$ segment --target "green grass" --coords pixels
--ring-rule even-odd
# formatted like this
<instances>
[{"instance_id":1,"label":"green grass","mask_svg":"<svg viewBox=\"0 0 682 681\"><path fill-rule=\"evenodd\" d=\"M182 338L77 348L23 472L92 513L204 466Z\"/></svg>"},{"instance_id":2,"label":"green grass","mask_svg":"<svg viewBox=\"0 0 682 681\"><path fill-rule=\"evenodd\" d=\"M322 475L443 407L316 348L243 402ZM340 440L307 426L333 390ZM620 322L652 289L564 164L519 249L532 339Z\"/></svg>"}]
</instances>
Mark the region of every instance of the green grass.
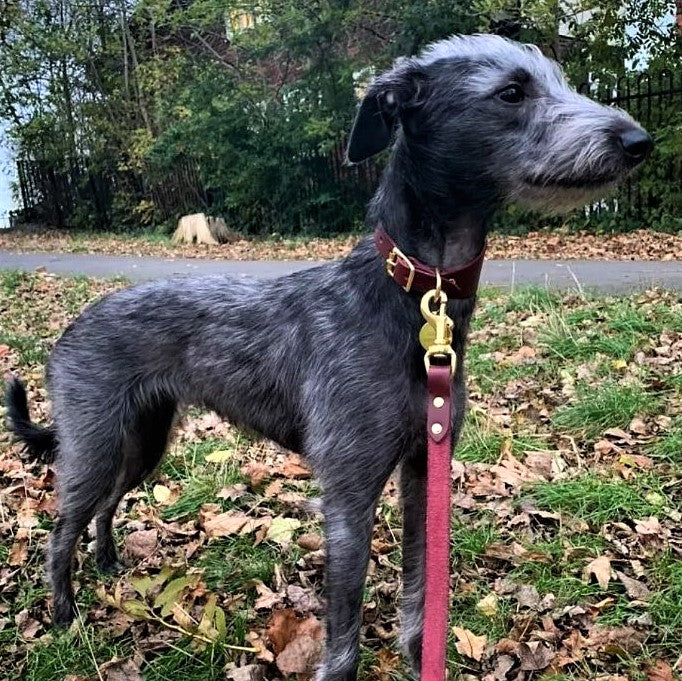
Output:
<instances>
[{"instance_id":1,"label":"green grass","mask_svg":"<svg viewBox=\"0 0 682 681\"><path fill-rule=\"evenodd\" d=\"M672 554L667 554L656 563L652 570L652 578L656 586L651 604L650 611L656 626L660 628L665 642L678 652L682 654L682 641L679 636L682 629L682 559L674 558Z\"/></svg>"},{"instance_id":2,"label":"green grass","mask_svg":"<svg viewBox=\"0 0 682 681\"><path fill-rule=\"evenodd\" d=\"M196 515L202 506L207 503L213 501L217 501L216 496L219 488L216 480L209 478L199 478L198 477L190 480L184 489L179 499L162 511L162 518L167 521L180 519L190 515Z\"/></svg>"},{"instance_id":3,"label":"green grass","mask_svg":"<svg viewBox=\"0 0 682 681\"><path fill-rule=\"evenodd\" d=\"M114 657L125 658L130 650L130 643L123 641L110 640L96 634L91 627L87 626L74 633L56 633L52 641L38 644L29 648L23 672L12 677L18 681L63 681L68 675L80 675L97 678L97 666L110 660Z\"/></svg>"},{"instance_id":4,"label":"green grass","mask_svg":"<svg viewBox=\"0 0 682 681\"><path fill-rule=\"evenodd\" d=\"M230 593L238 591L252 580L259 580L267 584L272 580L276 564L282 561L281 547L264 542L256 545L252 535L221 538L213 542L203 552L198 565L203 568L207 585L212 589L221 588ZM299 554L297 548L293 547L286 556L287 562L296 561Z\"/></svg>"},{"instance_id":5,"label":"green grass","mask_svg":"<svg viewBox=\"0 0 682 681\"><path fill-rule=\"evenodd\" d=\"M524 496L531 501L540 509L561 513L598 525L609 521L624 520L651 515L661 511L660 507L648 501L639 489L627 483L619 481L607 481L590 474L575 480L536 484Z\"/></svg>"},{"instance_id":6,"label":"green grass","mask_svg":"<svg viewBox=\"0 0 682 681\"><path fill-rule=\"evenodd\" d=\"M451 554L455 562L470 563L484 553L487 546L496 541L498 537L498 531L491 520L482 520L476 528L464 523L460 518L454 517L451 531Z\"/></svg>"},{"instance_id":7,"label":"green grass","mask_svg":"<svg viewBox=\"0 0 682 681\"><path fill-rule=\"evenodd\" d=\"M212 681L223 681L225 677L224 667L226 659L222 649L218 646L199 652L181 644L151 660L144 668L144 681L151 681Z\"/></svg>"},{"instance_id":8,"label":"green grass","mask_svg":"<svg viewBox=\"0 0 682 681\"><path fill-rule=\"evenodd\" d=\"M544 541L538 541L524 547L534 556L541 555L543 559L530 559L522 563L511 572L510 579L517 583L535 586L541 597L551 593L557 598L558 604L580 602L590 596L599 594L599 587L591 584L585 584L581 578L585 563L604 552L605 542L599 535L583 534L569 534L562 528L558 528L555 539Z\"/></svg>"},{"instance_id":9,"label":"green grass","mask_svg":"<svg viewBox=\"0 0 682 681\"><path fill-rule=\"evenodd\" d=\"M477 636L486 635L489 642L494 642L506 636L509 630L513 610L510 600L505 598L500 598L497 603L497 612L492 616L482 613L476 605L492 591L487 587L480 584L473 591L465 593L454 591L450 624L470 630ZM453 637L450 636L449 646L451 659L457 657L455 650Z\"/></svg>"},{"instance_id":10,"label":"green grass","mask_svg":"<svg viewBox=\"0 0 682 681\"><path fill-rule=\"evenodd\" d=\"M15 293L26 280L29 275L17 270L11 270L0 273L0 289L5 295L10 296L14 295Z\"/></svg>"},{"instance_id":11,"label":"green grass","mask_svg":"<svg viewBox=\"0 0 682 681\"><path fill-rule=\"evenodd\" d=\"M47 340L38 336L25 334L19 334L9 331L4 331L0 333L0 344L4 344L17 351L20 360L22 364L31 365L42 364L46 361L49 352Z\"/></svg>"},{"instance_id":12,"label":"green grass","mask_svg":"<svg viewBox=\"0 0 682 681\"><path fill-rule=\"evenodd\" d=\"M622 385L612 382L606 382L599 385L588 385L582 384L578 386L576 401L568 404L558 410L552 420L553 425L563 431L583 433L589 438L594 438L608 428L627 428L634 417L655 413L659 406L659 401L656 396L648 392L642 387L630 385Z\"/></svg>"},{"instance_id":13,"label":"green grass","mask_svg":"<svg viewBox=\"0 0 682 681\"><path fill-rule=\"evenodd\" d=\"M206 456L217 451L234 452L235 444L220 440L211 439L198 443L194 443L176 451L163 462L161 472L173 480L184 483L181 495L176 501L162 511L162 519L167 520L175 520L196 514L205 503L220 502L225 510L234 506L234 502L218 499L216 495L221 488L233 485L244 480L239 469L239 461L236 454L221 462L206 462ZM152 484L147 483L147 491L151 495Z\"/></svg>"},{"instance_id":14,"label":"green grass","mask_svg":"<svg viewBox=\"0 0 682 681\"><path fill-rule=\"evenodd\" d=\"M456 459L463 462L492 464L499 460L505 446L509 446L514 456L520 456L523 452L541 449L538 440L530 437L511 437L488 428L484 425L478 425L476 417L469 413L458 444L455 450Z\"/></svg>"},{"instance_id":15,"label":"green grass","mask_svg":"<svg viewBox=\"0 0 682 681\"><path fill-rule=\"evenodd\" d=\"M529 285L520 287L514 290L512 294L508 297L505 307L506 311L532 311L548 312L561 305L562 297L560 293L546 287Z\"/></svg>"},{"instance_id":16,"label":"green grass","mask_svg":"<svg viewBox=\"0 0 682 681\"><path fill-rule=\"evenodd\" d=\"M657 459L667 460L673 463L682 463L682 417L677 417L673 422L670 429L657 437L648 447L647 452L649 455Z\"/></svg>"},{"instance_id":17,"label":"green grass","mask_svg":"<svg viewBox=\"0 0 682 681\"><path fill-rule=\"evenodd\" d=\"M540 336L541 346L564 363L573 360L588 360L599 354L605 355L612 359L628 360L633 355L639 340L638 335L631 331L622 331L609 335L599 326L590 324L585 328L572 322L569 318L558 315L552 315Z\"/></svg>"},{"instance_id":18,"label":"green grass","mask_svg":"<svg viewBox=\"0 0 682 681\"><path fill-rule=\"evenodd\" d=\"M214 438L192 443L184 447L174 450L163 462L159 472L174 480L186 480L198 475L206 474L220 479L221 485L233 484L241 480L238 468L240 464L240 457L236 451L237 447L249 443L248 437L240 435L236 442L230 442ZM206 462L206 456L217 451L232 451L233 455L220 464Z\"/></svg>"}]
</instances>

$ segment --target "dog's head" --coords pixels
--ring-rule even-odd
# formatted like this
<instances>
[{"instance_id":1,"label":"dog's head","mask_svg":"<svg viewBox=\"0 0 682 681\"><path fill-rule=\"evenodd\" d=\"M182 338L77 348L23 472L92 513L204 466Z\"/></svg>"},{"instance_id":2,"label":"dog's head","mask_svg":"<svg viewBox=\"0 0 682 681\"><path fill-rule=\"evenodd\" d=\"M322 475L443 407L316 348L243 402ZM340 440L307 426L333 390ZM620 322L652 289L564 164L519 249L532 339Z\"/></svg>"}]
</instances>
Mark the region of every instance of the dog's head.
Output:
<instances>
[{"instance_id":1,"label":"dog's head","mask_svg":"<svg viewBox=\"0 0 682 681\"><path fill-rule=\"evenodd\" d=\"M538 48L490 35L457 36L432 44L419 57L399 59L391 70L373 80L360 106L348 146L348 161L357 163L388 147L397 129L398 142L414 170L436 194L460 193L467 184L470 195L493 203L514 200L555 212L579 206L603 194L646 158L652 147L651 137L624 111L595 102L571 89L557 64L543 55Z\"/></svg>"}]
</instances>

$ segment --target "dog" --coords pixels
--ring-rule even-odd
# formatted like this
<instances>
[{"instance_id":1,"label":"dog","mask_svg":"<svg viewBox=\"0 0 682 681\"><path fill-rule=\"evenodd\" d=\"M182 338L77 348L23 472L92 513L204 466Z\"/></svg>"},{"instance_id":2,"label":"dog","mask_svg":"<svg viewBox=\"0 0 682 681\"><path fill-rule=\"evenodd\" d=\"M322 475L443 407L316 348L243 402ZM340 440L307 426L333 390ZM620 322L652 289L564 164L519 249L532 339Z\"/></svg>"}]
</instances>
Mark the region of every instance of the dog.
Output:
<instances>
[{"instance_id":1,"label":"dog","mask_svg":"<svg viewBox=\"0 0 682 681\"><path fill-rule=\"evenodd\" d=\"M223 276L156 281L113 293L86 309L58 339L46 369L54 422L47 428L31 424L24 386L17 378L8 383L7 401L10 426L35 459L57 459L59 515L50 539L49 564L55 624L68 626L75 614L71 575L76 542L92 518L96 516L96 561L103 572L119 568L111 522L120 499L153 472L164 452L178 404L200 405L306 456L322 486L326 536L326 650L317 678L321 681L353 681L357 674L362 599L376 504L389 475L400 465L403 512L403 645L415 669L419 669L422 629L426 435L424 353L417 339L421 323L420 296L396 286L370 238L365 240L345 259L274 280L250 281ZM596 103L569 88L558 65L543 56L539 49L490 35L457 36L432 44L416 57L401 59L371 83L357 113L346 153L351 164L360 162L393 144L390 158L367 215L368 228L382 227L404 253L440 269L463 265L482 252L492 215L507 202L516 201L552 213L578 207L604 194L650 154L652 138L623 111ZM453 381L452 434L456 442L465 412L464 346L476 299L449 300L446 311L454 322L452 346L459 359Z\"/></svg>"}]
</instances>

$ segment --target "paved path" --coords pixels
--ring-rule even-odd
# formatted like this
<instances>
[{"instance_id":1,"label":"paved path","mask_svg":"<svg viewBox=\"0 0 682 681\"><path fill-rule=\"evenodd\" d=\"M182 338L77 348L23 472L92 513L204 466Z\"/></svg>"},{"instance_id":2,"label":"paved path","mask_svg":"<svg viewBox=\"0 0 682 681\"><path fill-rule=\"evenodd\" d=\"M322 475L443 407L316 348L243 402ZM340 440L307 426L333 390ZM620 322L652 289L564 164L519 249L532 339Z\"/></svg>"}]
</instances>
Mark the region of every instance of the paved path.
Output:
<instances>
[{"instance_id":1,"label":"paved path","mask_svg":"<svg viewBox=\"0 0 682 681\"><path fill-rule=\"evenodd\" d=\"M682 292L682 261L657 262L653 261L554 261L532 260L488 260L484 265L482 283L501 286L531 283L557 288L578 288L613 293L622 293L645 289L654 285ZM167 277L180 274L203 274L226 273L241 276L274 277L314 266L320 263L297 261L240 261L189 259L168 259L145 257L49 253L16 253L0 251L0 269L34 270L40 266L55 274L72 275L76 274L104 278L123 276L135 281Z\"/></svg>"}]
</instances>

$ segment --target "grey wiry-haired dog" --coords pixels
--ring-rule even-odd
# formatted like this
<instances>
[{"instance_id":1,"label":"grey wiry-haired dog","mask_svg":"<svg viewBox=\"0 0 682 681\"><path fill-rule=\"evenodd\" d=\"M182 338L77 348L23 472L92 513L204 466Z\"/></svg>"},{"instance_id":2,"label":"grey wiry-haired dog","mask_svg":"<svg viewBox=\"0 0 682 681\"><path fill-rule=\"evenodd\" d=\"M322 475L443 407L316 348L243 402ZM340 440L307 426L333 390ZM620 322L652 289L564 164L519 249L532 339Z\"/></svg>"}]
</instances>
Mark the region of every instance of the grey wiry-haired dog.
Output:
<instances>
[{"instance_id":1,"label":"grey wiry-haired dog","mask_svg":"<svg viewBox=\"0 0 682 681\"><path fill-rule=\"evenodd\" d=\"M97 563L104 571L118 566L111 530L112 517L122 496L154 470L164 451L177 404L199 404L307 456L323 487L327 542L327 645L319 680L356 679L361 605L375 506L389 474L401 463L404 512L404 643L414 665L420 663L425 469L425 379L423 351L418 342L420 295L405 292L391 280L371 240L365 240L344 260L268 282L243 281L225 276L149 283L112 294L86 310L57 341L47 371L55 424L44 430L30 423L24 389L18 381L9 385L8 402L12 427L35 457L57 456L60 514L51 538L49 569L54 593L54 622L67 625L73 617L71 570L75 544L92 517L97 517ZM470 36L437 42L416 58L403 59L372 83L359 111L347 155L355 163L387 147L395 134L393 153L368 214L368 226L382 225L404 252L434 266L451 267L470 261L483 248L489 219L505 201L515 200L554 211L578 206L603 193L647 156L652 139L624 112L595 103L569 89L558 67L536 49L491 36ZM455 324L453 346L461 361L474 299L450 301L447 309ZM460 360L454 380L453 433L459 432L465 407L464 366Z\"/></svg>"}]
</instances>

